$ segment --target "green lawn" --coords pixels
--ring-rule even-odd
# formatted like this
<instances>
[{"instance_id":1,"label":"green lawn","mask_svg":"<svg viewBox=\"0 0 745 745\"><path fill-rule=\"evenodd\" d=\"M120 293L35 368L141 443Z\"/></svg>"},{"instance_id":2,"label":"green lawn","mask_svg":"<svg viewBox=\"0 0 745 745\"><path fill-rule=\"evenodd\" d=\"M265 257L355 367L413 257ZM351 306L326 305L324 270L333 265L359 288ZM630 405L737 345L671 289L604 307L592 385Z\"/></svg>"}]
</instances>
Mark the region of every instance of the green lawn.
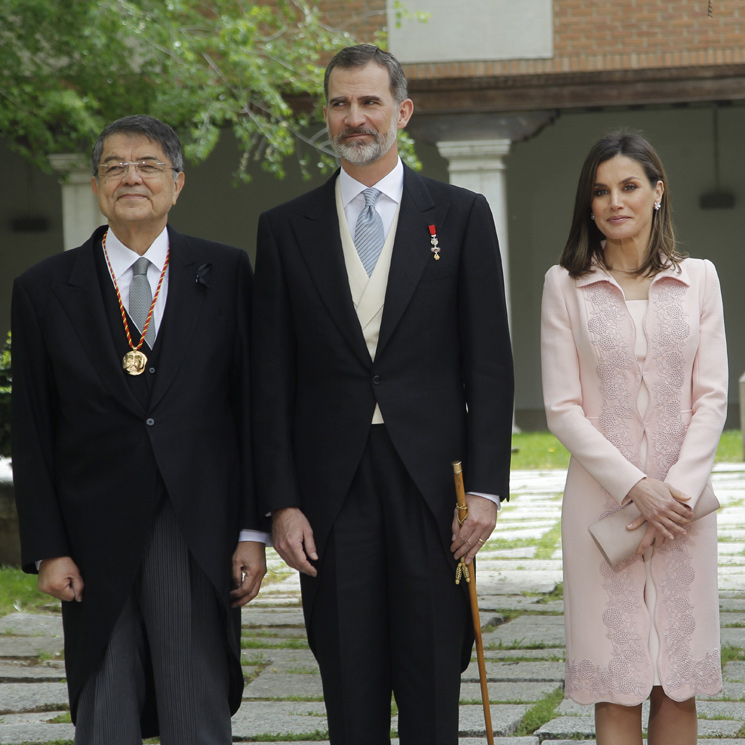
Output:
<instances>
[{"instance_id":1,"label":"green lawn","mask_svg":"<svg viewBox=\"0 0 745 745\"><path fill-rule=\"evenodd\" d=\"M37 575L30 575L15 567L1 566L0 571L0 617L16 611L59 610L59 601L41 593L36 588Z\"/></svg>"},{"instance_id":2,"label":"green lawn","mask_svg":"<svg viewBox=\"0 0 745 745\"><path fill-rule=\"evenodd\" d=\"M569 453L550 432L527 432L513 435L512 442L513 446L512 463L512 469L533 469L566 468L569 462ZM728 430L723 433L717 452L716 462L743 462L743 457L742 435L740 430Z\"/></svg>"}]
</instances>

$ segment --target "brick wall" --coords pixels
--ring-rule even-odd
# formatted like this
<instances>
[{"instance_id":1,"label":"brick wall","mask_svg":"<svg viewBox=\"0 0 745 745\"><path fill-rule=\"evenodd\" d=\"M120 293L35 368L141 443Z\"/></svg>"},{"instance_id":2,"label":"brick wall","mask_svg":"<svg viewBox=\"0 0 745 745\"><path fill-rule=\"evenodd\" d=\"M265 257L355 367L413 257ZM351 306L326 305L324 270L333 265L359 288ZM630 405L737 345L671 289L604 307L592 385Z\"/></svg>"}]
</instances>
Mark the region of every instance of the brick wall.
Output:
<instances>
[{"instance_id":1,"label":"brick wall","mask_svg":"<svg viewBox=\"0 0 745 745\"><path fill-rule=\"evenodd\" d=\"M554 55L552 59L410 64L405 67L410 80L457 77L520 75L728 65L745 63L745 2L741 0L713 0L713 18L707 16L708 0L554 0ZM386 0L321 0L320 5L329 23L347 30L362 41L372 41L375 30L386 24ZM406 0L409 11L426 10L426 0L417 7L417 0Z\"/></svg>"}]
</instances>

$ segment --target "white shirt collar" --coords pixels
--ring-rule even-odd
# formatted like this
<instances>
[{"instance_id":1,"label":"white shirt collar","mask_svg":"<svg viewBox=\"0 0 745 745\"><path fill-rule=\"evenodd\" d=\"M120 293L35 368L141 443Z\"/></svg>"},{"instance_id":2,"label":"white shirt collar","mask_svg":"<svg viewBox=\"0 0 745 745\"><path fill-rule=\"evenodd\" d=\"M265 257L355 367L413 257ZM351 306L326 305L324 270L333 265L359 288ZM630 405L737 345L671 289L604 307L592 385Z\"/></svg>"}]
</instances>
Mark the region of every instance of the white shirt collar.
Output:
<instances>
[{"instance_id":1,"label":"white shirt collar","mask_svg":"<svg viewBox=\"0 0 745 745\"><path fill-rule=\"evenodd\" d=\"M399 156L396 166L385 176L373 186L398 205L401 201L403 190L404 171L402 162ZM353 199L359 195L368 187L351 177L342 167L339 178L339 185L342 204L345 209Z\"/></svg>"},{"instance_id":2,"label":"white shirt collar","mask_svg":"<svg viewBox=\"0 0 745 745\"><path fill-rule=\"evenodd\" d=\"M109 227L106 239L106 247L114 278L118 281L134 264L140 256L122 243ZM144 255L157 269L160 273L164 267L169 245L167 226L155 239Z\"/></svg>"}]
</instances>

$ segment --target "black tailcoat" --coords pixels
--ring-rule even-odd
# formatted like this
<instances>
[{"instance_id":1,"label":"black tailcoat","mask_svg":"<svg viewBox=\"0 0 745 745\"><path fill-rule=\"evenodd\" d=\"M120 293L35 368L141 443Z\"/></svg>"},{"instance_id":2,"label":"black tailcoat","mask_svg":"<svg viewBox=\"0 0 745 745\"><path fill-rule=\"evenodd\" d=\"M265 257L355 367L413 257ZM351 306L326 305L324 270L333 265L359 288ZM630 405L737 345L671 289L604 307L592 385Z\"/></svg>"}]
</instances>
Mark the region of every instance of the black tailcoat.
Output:
<instances>
[{"instance_id":1,"label":"black tailcoat","mask_svg":"<svg viewBox=\"0 0 745 745\"><path fill-rule=\"evenodd\" d=\"M211 581L225 616L232 661L231 708L237 710L242 690L237 613L229 612L231 557L241 528L258 527L253 494L249 416L249 328L251 269L245 251L180 234L169 228L170 254L168 293L165 312L147 371L146 395L122 369L121 359L129 348L118 313L111 283L96 270L104 228L99 228L82 247L48 258L19 277L14 284L12 316L13 362L13 465L24 569L35 572L35 560L70 555L81 571L85 585L83 603L63 603L67 675L74 718L80 688L99 663L112 628L135 579L158 499L165 493L171 501L193 557Z\"/></svg>"},{"instance_id":2,"label":"black tailcoat","mask_svg":"<svg viewBox=\"0 0 745 745\"><path fill-rule=\"evenodd\" d=\"M501 260L492 216L484 196L422 177L407 168L375 360L369 354L353 304L344 260L335 201L335 177L318 189L263 214L259 224L253 318L255 443L257 488L261 512L292 506L301 508L311 523L322 560L325 543L365 448L376 402L380 407L390 439L436 519L444 549L449 548L455 499L451 461L463 460L467 490L508 497L513 394L513 371ZM439 261L432 254L429 226L434 224L441 250Z\"/></svg>"}]
</instances>

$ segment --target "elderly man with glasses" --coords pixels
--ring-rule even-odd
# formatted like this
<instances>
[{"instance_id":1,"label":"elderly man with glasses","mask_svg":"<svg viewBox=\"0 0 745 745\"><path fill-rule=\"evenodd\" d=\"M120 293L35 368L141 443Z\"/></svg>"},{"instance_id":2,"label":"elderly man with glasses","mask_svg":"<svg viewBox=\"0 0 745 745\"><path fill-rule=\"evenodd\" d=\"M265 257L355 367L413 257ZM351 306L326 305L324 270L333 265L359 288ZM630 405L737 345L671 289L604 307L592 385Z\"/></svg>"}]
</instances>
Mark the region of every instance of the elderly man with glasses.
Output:
<instances>
[{"instance_id":1,"label":"elderly man with glasses","mask_svg":"<svg viewBox=\"0 0 745 745\"><path fill-rule=\"evenodd\" d=\"M257 595L265 569L263 535L253 496L248 402L250 267L247 254L239 249L179 234L168 225L168 215L185 184L180 139L169 126L148 116L130 116L106 126L92 150L92 187L108 224L97 229L85 245L41 262L16 280L13 295L13 459L24 568L39 573L38 589L62 600L68 689L78 745L130 745L159 734L162 745L228 745L231 741L230 717L240 705L243 683L240 663L239 608Z\"/></svg>"}]
</instances>

